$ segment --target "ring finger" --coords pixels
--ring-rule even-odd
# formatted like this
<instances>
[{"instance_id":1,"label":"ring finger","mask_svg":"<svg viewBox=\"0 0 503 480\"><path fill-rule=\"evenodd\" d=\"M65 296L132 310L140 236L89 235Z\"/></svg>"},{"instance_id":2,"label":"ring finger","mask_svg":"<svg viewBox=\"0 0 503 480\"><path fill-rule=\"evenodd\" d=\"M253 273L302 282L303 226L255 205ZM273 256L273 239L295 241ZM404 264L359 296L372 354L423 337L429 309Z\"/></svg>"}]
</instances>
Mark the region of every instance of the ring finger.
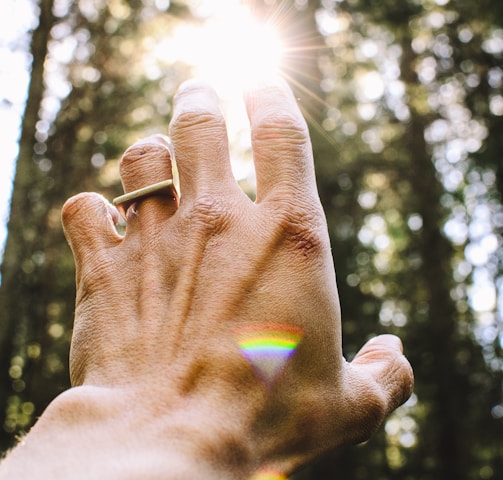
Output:
<instances>
[{"instance_id":1,"label":"ring finger","mask_svg":"<svg viewBox=\"0 0 503 480\"><path fill-rule=\"evenodd\" d=\"M125 194L114 199L114 203L124 218L131 224L138 218L148 222L156 222L171 216L176 210L178 206L178 195L172 181L172 159L171 146L167 138L161 135L154 135L138 141L126 150L120 162L120 174Z\"/></svg>"}]
</instances>

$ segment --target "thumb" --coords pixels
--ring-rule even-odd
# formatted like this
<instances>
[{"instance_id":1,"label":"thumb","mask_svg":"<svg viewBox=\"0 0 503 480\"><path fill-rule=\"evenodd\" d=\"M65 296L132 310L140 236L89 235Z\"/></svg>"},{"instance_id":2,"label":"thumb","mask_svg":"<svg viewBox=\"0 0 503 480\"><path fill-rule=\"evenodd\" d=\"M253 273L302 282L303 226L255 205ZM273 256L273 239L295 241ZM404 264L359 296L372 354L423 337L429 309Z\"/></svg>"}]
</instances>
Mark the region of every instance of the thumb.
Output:
<instances>
[{"instance_id":1,"label":"thumb","mask_svg":"<svg viewBox=\"0 0 503 480\"><path fill-rule=\"evenodd\" d=\"M100 251L114 246L121 242L122 238L117 232L114 225L118 222L119 216L118 211L101 195L94 193L81 193L66 201L62 209L62 221L64 233L73 253L77 266L81 265L84 257L98 255Z\"/></svg>"},{"instance_id":2,"label":"thumb","mask_svg":"<svg viewBox=\"0 0 503 480\"><path fill-rule=\"evenodd\" d=\"M403 354L402 344L399 338L393 335L380 335L367 342L360 350L351 363L352 367L360 371L364 376L373 378L376 384L381 390L382 397L385 401L384 407L387 414L391 413L392 411L408 399L412 393L414 381L412 368L410 364Z\"/></svg>"}]
</instances>

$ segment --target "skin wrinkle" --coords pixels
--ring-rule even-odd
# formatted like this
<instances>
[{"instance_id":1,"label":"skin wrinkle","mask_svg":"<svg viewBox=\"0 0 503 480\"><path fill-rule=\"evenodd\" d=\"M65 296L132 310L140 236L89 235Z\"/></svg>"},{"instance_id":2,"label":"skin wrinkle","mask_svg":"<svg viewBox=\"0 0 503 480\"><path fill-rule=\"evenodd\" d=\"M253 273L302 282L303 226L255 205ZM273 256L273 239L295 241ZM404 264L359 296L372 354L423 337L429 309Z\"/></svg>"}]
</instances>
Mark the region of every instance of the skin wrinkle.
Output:
<instances>
[{"instance_id":1,"label":"skin wrinkle","mask_svg":"<svg viewBox=\"0 0 503 480\"><path fill-rule=\"evenodd\" d=\"M124 187L126 193L160 181L164 179L172 178L171 171L171 156L168 149L164 146L146 143L130 147L121 158L120 165L121 176Z\"/></svg>"},{"instance_id":2,"label":"skin wrinkle","mask_svg":"<svg viewBox=\"0 0 503 480\"><path fill-rule=\"evenodd\" d=\"M189 173L188 168L183 172L180 172L180 182L182 186L187 183L191 183L191 188L185 188L182 203L186 199L192 200L191 196L197 198L202 192L212 193L219 195L231 189L238 189L234 181L228 181L227 179L230 167L223 166L221 170L218 174L211 174L212 168L202 166L190 173L190 179L186 178ZM225 155L225 151L217 147L213 147L210 155L207 154L204 158L204 163L209 164L213 163L215 158ZM215 139L212 135L206 142L210 145L215 142ZM180 162L185 161L190 166L190 159L180 158ZM181 138L178 143L183 145L185 140ZM185 142L190 142L190 138L186 138ZM176 155L182 157L181 153Z\"/></svg>"},{"instance_id":3,"label":"skin wrinkle","mask_svg":"<svg viewBox=\"0 0 503 480\"><path fill-rule=\"evenodd\" d=\"M204 136L202 140L206 139L206 143L214 148L219 148L219 157L222 153L222 149L227 152L226 146L228 141L226 132L224 119L220 110L207 111L201 105L198 109L191 105L190 108L181 108L174 114L170 124L170 135L174 144L176 158L184 158L188 146L192 146L193 142L193 130L204 130ZM198 161L202 164L206 163L207 154L212 154L211 150L205 149L205 154L203 158Z\"/></svg>"},{"instance_id":4,"label":"skin wrinkle","mask_svg":"<svg viewBox=\"0 0 503 480\"><path fill-rule=\"evenodd\" d=\"M276 204L280 204L285 201L302 199L306 202L319 202L316 187L309 186L309 179L314 176L314 171L301 164L300 159L308 154L306 149L299 146L298 148L290 149L269 149L256 169L257 183L257 204L268 203L272 205ZM267 145L267 140L259 141L255 139L252 143L256 157L261 157L260 151L265 149L265 145ZM292 185L291 178L298 178L297 182ZM281 168L281 174L278 174L278 168ZM299 162L295 161L299 158Z\"/></svg>"},{"instance_id":5,"label":"skin wrinkle","mask_svg":"<svg viewBox=\"0 0 503 480\"><path fill-rule=\"evenodd\" d=\"M193 107L189 109L180 111L174 115L170 124L170 133L175 145L183 149L184 143L190 141L193 129L199 129L204 128L206 138L215 138L227 141L227 137L224 134L225 121L220 111L208 111L202 108L198 109Z\"/></svg>"},{"instance_id":6,"label":"skin wrinkle","mask_svg":"<svg viewBox=\"0 0 503 480\"><path fill-rule=\"evenodd\" d=\"M287 242L291 242L295 251L297 251L311 262L315 261L321 254L325 244L326 238L325 232L326 228L326 223L320 220L319 210L310 206L303 209L295 208L293 205L292 208L284 208L278 212L277 228L279 229L279 235L283 236Z\"/></svg>"},{"instance_id":7,"label":"skin wrinkle","mask_svg":"<svg viewBox=\"0 0 503 480\"><path fill-rule=\"evenodd\" d=\"M271 140L276 141L275 148L266 147L270 150L282 156L292 155L296 158L301 158L306 152L306 142L309 143L306 124L298 118L284 113L275 113L270 116L263 114L266 120L258 121L258 126L253 130L252 139L253 144L258 148L264 147L270 144Z\"/></svg>"}]
</instances>

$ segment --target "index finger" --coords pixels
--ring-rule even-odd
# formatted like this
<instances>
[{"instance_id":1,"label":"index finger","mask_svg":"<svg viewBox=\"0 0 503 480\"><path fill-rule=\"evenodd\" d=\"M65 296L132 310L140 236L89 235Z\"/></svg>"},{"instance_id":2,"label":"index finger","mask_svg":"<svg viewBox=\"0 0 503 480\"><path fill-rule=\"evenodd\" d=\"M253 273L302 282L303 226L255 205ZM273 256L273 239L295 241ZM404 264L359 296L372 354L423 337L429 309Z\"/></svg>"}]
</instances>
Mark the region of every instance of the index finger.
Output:
<instances>
[{"instance_id":1,"label":"index finger","mask_svg":"<svg viewBox=\"0 0 503 480\"><path fill-rule=\"evenodd\" d=\"M307 125L291 90L286 81L279 77L254 86L245 93L245 101L252 133L252 146L257 179L257 204L269 197L282 197L297 194L304 196L317 197L317 193L312 148Z\"/></svg>"}]
</instances>

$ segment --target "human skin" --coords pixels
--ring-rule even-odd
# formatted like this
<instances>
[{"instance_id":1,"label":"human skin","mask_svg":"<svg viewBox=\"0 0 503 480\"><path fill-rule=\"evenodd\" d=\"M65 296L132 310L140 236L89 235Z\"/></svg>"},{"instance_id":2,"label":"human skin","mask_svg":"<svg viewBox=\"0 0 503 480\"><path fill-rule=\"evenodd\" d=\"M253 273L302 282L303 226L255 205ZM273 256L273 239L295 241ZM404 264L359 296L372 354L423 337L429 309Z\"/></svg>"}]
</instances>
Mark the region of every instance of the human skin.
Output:
<instances>
[{"instance_id":1,"label":"human skin","mask_svg":"<svg viewBox=\"0 0 503 480\"><path fill-rule=\"evenodd\" d=\"M163 193L139 200L126 211L126 234L117 234L118 211L96 193L83 193L66 201L62 214L64 229L75 258L77 297L70 361L72 388L55 399L35 426L0 466L0 479L237 479L260 478L260 472L272 471L285 476L328 451L369 438L386 416L410 396L414 379L398 338L387 334L369 341L349 364L342 356L340 308L325 216L317 193L312 153L307 126L285 81L275 78L250 89L244 97L250 121L257 182L256 202L251 201L241 190L232 176L225 125L215 93L205 84L193 81L183 84L175 98L170 133L179 172L181 196ZM278 376L266 383L240 349L237 338L242 329L272 325L298 327L303 339ZM121 160L121 177L126 193L172 177L170 153L159 138L152 137L130 147Z\"/></svg>"}]
</instances>

